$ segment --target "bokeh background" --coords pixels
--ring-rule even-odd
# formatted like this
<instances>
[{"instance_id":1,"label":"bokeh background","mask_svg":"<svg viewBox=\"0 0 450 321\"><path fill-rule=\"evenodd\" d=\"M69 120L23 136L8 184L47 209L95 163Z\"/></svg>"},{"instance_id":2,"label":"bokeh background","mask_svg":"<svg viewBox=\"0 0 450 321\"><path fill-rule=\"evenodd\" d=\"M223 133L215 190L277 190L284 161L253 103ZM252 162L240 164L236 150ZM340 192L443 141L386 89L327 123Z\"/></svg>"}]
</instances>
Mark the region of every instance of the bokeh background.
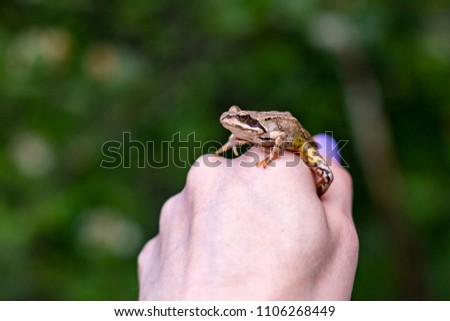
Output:
<instances>
[{"instance_id":1,"label":"bokeh background","mask_svg":"<svg viewBox=\"0 0 450 321\"><path fill-rule=\"evenodd\" d=\"M159 211L165 199L183 189L188 167L138 168L138 151L131 149L131 168L106 169L101 167L103 143L122 140L123 132L129 132L133 141L153 141L155 159L170 161L174 156L159 144L179 132L182 140L192 133L199 142L226 141L228 133L218 122L219 115L233 103L250 110L290 110L312 134L331 130L337 140L350 140L341 152L354 178L354 216L360 239L360 260L353 293L353 300L450 300L450 203L449 199L450 141L450 11L447 1L316 1L312 0L222 1L93 1L17 0L1 3L0 12L0 300L135 300L138 294L136 257L144 242L157 233ZM203 152L189 143L188 148L178 154L180 159L191 162Z\"/></svg>"}]
</instances>

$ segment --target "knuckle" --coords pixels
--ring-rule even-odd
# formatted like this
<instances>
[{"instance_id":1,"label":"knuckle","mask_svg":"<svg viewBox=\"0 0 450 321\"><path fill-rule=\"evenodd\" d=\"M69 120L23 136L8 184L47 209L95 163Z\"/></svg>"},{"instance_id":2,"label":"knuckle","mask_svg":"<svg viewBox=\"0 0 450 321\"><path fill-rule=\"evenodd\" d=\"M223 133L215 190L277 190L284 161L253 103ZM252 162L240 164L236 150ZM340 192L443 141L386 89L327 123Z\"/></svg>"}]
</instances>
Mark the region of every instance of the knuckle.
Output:
<instances>
[{"instance_id":1,"label":"knuckle","mask_svg":"<svg viewBox=\"0 0 450 321\"><path fill-rule=\"evenodd\" d=\"M194 163L189 170L187 175L186 184L187 187L195 186L197 182L203 178L205 173L204 173L208 168L206 160L205 155L200 157L194 162Z\"/></svg>"},{"instance_id":2,"label":"knuckle","mask_svg":"<svg viewBox=\"0 0 450 321\"><path fill-rule=\"evenodd\" d=\"M335 172L335 180L337 175L338 177L339 175L339 180L341 180L345 185L350 187L351 189L353 185L353 180L350 174L347 170L342 167L338 167Z\"/></svg>"},{"instance_id":3,"label":"knuckle","mask_svg":"<svg viewBox=\"0 0 450 321\"><path fill-rule=\"evenodd\" d=\"M163 228L170 223L169 222L171 218L171 213L174 211L170 210L173 208L173 204L175 200L176 195L169 198L163 205L160 214L159 222L160 230L160 231L165 229Z\"/></svg>"},{"instance_id":4,"label":"knuckle","mask_svg":"<svg viewBox=\"0 0 450 321\"><path fill-rule=\"evenodd\" d=\"M151 257L157 242L159 236L156 236L147 242L144 246L140 252L138 256L138 266L139 268L147 263Z\"/></svg>"},{"instance_id":5,"label":"knuckle","mask_svg":"<svg viewBox=\"0 0 450 321\"><path fill-rule=\"evenodd\" d=\"M343 218L343 223L341 227L341 237L344 245L349 256L354 257L352 256L357 256L359 251L359 238L357 233L356 228L351 218L347 217Z\"/></svg>"},{"instance_id":6,"label":"knuckle","mask_svg":"<svg viewBox=\"0 0 450 321\"><path fill-rule=\"evenodd\" d=\"M190 169L187 175L186 183L185 192L189 193L191 192L195 192L199 189L205 188L213 183L221 176L221 172L224 168L223 164L220 160L220 157L209 155L204 155L199 158L196 161Z\"/></svg>"},{"instance_id":7,"label":"knuckle","mask_svg":"<svg viewBox=\"0 0 450 321\"><path fill-rule=\"evenodd\" d=\"M352 224L352 226L347 232L347 241L349 245L349 246L353 253L358 253L359 251L359 238L355 227Z\"/></svg>"},{"instance_id":8,"label":"knuckle","mask_svg":"<svg viewBox=\"0 0 450 321\"><path fill-rule=\"evenodd\" d=\"M181 192L173 196L166 201L163 206L160 214L159 223L159 232L162 238L165 239L170 238L171 234L180 232L183 228L185 223L186 218L183 215L186 203L185 200L185 196L183 192Z\"/></svg>"}]
</instances>

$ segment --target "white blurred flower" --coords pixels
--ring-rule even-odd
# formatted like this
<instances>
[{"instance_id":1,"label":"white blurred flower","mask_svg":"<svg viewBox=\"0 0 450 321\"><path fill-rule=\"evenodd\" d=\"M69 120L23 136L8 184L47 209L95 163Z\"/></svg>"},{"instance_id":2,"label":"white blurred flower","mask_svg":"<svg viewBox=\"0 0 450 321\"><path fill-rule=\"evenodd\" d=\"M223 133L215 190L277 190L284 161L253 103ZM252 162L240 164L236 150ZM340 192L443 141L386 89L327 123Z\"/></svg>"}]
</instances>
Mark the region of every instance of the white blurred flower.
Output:
<instances>
[{"instance_id":1,"label":"white blurred flower","mask_svg":"<svg viewBox=\"0 0 450 321\"><path fill-rule=\"evenodd\" d=\"M337 52L341 52L352 47L359 44L360 38L360 33L347 17L341 14L329 12L327 13L321 13L314 17L309 26L309 30L311 42L317 46Z\"/></svg>"},{"instance_id":2,"label":"white blurred flower","mask_svg":"<svg viewBox=\"0 0 450 321\"><path fill-rule=\"evenodd\" d=\"M125 216L117 209L110 207L98 207L90 210L82 215L80 227L78 233L78 241L87 255L90 255L105 251L110 252L119 257L128 257L135 254L142 241L143 235L139 226L134 222Z\"/></svg>"},{"instance_id":3,"label":"white blurred flower","mask_svg":"<svg viewBox=\"0 0 450 321\"><path fill-rule=\"evenodd\" d=\"M42 137L38 134L33 132L26 132L16 135L11 141L9 147L9 154L14 163L22 174L29 177L38 177L48 173L51 168L53 167L55 160L54 154L50 145L47 140Z\"/></svg>"},{"instance_id":4,"label":"white blurred flower","mask_svg":"<svg viewBox=\"0 0 450 321\"><path fill-rule=\"evenodd\" d=\"M450 14L447 12L443 12L438 14L430 14L425 21L425 27L420 37L420 43L426 52L434 58L442 62L446 63L450 63Z\"/></svg>"},{"instance_id":5,"label":"white blurred flower","mask_svg":"<svg viewBox=\"0 0 450 321\"><path fill-rule=\"evenodd\" d=\"M34 29L28 30L18 35L16 39L7 47L5 57L6 65L11 72L20 75L28 71L38 61L42 61L50 65L56 65L65 61L70 54L72 39L71 35L65 30L53 28L47 29Z\"/></svg>"},{"instance_id":6,"label":"white blurred flower","mask_svg":"<svg viewBox=\"0 0 450 321\"><path fill-rule=\"evenodd\" d=\"M110 45L106 44L93 44L88 50L84 59L84 66L88 74L93 78L98 81L106 82L112 80L118 74L119 70L119 60L118 55L114 47Z\"/></svg>"}]
</instances>

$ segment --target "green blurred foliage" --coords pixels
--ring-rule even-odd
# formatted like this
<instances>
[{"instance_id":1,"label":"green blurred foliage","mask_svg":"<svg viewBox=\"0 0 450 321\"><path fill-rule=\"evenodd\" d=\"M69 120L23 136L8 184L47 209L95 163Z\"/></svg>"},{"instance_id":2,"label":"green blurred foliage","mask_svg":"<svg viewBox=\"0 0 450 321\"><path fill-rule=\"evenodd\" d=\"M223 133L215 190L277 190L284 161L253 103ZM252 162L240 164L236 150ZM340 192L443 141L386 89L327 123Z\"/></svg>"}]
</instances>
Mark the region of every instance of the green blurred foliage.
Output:
<instances>
[{"instance_id":1,"label":"green blurred foliage","mask_svg":"<svg viewBox=\"0 0 450 321\"><path fill-rule=\"evenodd\" d=\"M234 103L248 109L290 110L312 134L332 130L337 139L351 139L343 153L354 179L354 215L361 242L360 258L353 298L359 300L404 299L393 269L382 222L374 208L352 139L352 128L346 112L341 71L333 53L319 44L314 29L324 15L345 19L354 27L376 77L407 190L408 218L416 228L425 259L424 267L430 299L450 299L449 169L450 159L450 13L447 1L420 2L416 1L237 1L53 1L18 0L3 3L0 9L0 260L0 300L134 300L138 294L136 257L144 242L157 233L159 210L166 199L183 188L188 167L137 168L137 153L132 150L132 168L105 169L100 167L102 144L112 140L122 141L123 132L130 132L133 140L155 142L156 159L171 159L159 142L169 141L179 131L183 140L193 131L198 141L225 141L228 135L218 122L219 115ZM191 162L202 153L192 148L179 156Z\"/></svg>"}]
</instances>

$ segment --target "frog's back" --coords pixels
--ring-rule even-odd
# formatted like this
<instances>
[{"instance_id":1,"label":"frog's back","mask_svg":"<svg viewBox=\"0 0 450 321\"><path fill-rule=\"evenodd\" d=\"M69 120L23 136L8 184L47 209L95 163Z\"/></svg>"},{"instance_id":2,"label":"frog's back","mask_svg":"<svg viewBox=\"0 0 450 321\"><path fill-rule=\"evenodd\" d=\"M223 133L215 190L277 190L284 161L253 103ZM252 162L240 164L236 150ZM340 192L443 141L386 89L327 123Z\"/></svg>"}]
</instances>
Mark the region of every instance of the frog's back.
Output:
<instances>
[{"instance_id":1,"label":"frog's back","mask_svg":"<svg viewBox=\"0 0 450 321\"><path fill-rule=\"evenodd\" d=\"M286 134L286 147L301 145L302 143L311 141L312 139L310 135L303 127L297 119L289 112L271 111L273 112L260 112L264 115L263 119L266 124L271 124L270 129L271 131L275 130L285 132Z\"/></svg>"}]
</instances>

